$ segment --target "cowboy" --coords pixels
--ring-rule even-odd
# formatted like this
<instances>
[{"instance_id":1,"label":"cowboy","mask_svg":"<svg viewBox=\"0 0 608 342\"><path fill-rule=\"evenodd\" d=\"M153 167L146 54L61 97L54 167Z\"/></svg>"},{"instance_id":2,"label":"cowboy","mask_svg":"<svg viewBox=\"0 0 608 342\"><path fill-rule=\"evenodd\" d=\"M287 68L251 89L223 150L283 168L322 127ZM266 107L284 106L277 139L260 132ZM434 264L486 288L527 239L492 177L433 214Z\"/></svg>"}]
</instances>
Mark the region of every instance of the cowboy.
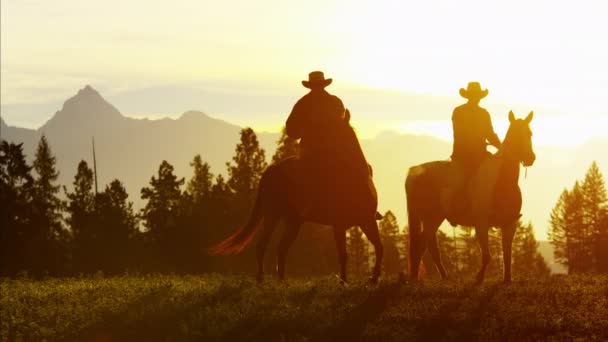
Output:
<instances>
[{"instance_id":1,"label":"cowboy","mask_svg":"<svg viewBox=\"0 0 608 342\"><path fill-rule=\"evenodd\" d=\"M286 132L289 137L300 140L300 157L302 174L299 183L303 186L302 197L308 204L304 206L309 213L319 213L319 215L337 215L341 213L350 218L358 205L372 202L375 193L371 184L368 166L355 133L348 121L350 115L339 98L328 93L325 88L332 83L332 78L326 79L322 71L314 71L309 74L308 80L302 81L303 86L310 89L309 93L302 97L295 105L286 122Z\"/></svg>"},{"instance_id":2,"label":"cowboy","mask_svg":"<svg viewBox=\"0 0 608 342\"><path fill-rule=\"evenodd\" d=\"M486 148L487 143L498 148L502 145L500 140L494 131L490 115L487 110L479 106L479 102L488 95L488 89L482 90L479 82L470 82L466 89L460 88L460 95L468 100L465 104L461 105L454 109L452 117L454 139L453 144L453 151L451 157L453 165L448 189L444 193L442 199L448 211L448 220L452 222L451 218L465 214L470 203L470 199L467 192L469 182L483 161L489 154Z\"/></svg>"},{"instance_id":3,"label":"cowboy","mask_svg":"<svg viewBox=\"0 0 608 342\"><path fill-rule=\"evenodd\" d=\"M341 100L337 97L328 93L325 88L333 82L331 78L325 79L323 72L319 71L314 71L309 74L309 80L302 81L303 86L311 90L310 92L300 99L295 105L286 122L286 132L288 136L294 139L301 139L300 146L303 160L307 161L317 159L325 155L329 145L333 142L333 132L336 126L340 124L345 118L345 108Z\"/></svg>"},{"instance_id":4,"label":"cowboy","mask_svg":"<svg viewBox=\"0 0 608 342\"><path fill-rule=\"evenodd\" d=\"M466 89L460 88L460 95L468 100L468 102L454 109L452 117L454 142L453 145L452 160L461 164L464 168L465 174L467 178L473 174L481 163L488 153L486 149L487 142L499 149L501 144L500 140L494 131L490 115L487 110L479 106L479 101L488 95L488 89L482 90L479 82L470 82Z\"/></svg>"}]
</instances>

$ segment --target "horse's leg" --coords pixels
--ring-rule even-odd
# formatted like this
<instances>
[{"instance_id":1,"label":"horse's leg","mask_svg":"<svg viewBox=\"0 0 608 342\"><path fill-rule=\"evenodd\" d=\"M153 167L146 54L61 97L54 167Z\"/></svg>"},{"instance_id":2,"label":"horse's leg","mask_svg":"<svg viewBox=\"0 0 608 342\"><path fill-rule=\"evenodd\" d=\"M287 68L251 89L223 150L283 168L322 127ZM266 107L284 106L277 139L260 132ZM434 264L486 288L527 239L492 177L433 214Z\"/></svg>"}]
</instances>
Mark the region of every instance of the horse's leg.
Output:
<instances>
[{"instance_id":1,"label":"horse's leg","mask_svg":"<svg viewBox=\"0 0 608 342\"><path fill-rule=\"evenodd\" d=\"M288 251L291 246L295 240L301 227L301 223L296 219L292 218L288 218L285 223L285 231L280 241L279 241L277 257L277 268L278 276L281 281L285 280L285 271L286 259Z\"/></svg>"},{"instance_id":2,"label":"horse's leg","mask_svg":"<svg viewBox=\"0 0 608 342\"><path fill-rule=\"evenodd\" d=\"M447 279L447 273L441 259L441 257L437 239L437 231L443 221L443 217L442 219L437 218L432 221L431 220L427 221L428 224L424 226L424 233L428 242L428 248L436 267L439 272L442 279Z\"/></svg>"},{"instance_id":3,"label":"horse's leg","mask_svg":"<svg viewBox=\"0 0 608 342\"><path fill-rule=\"evenodd\" d=\"M511 271L512 243L516 228L516 222L512 223L512 224L502 227L501 231L502 237L503 260L504 264L503 272L503 280L506 284L511 282Z\"/></svg>"},{"instance_id":4,"label":"horse's leg","mask_svg":"<svg viewBox=\"0 0 608 342\"><path fill-rule=\"evenodd\" d=\"M488 235L489 233L489 229L487 225L482 225L476 228L476 235L480 248L482 256L481 268L476 277L476 283L479 284L483 283L484 278L487 267L490 262L491 256L489 250L489 239Z\"/></svg>"},{"instance_id":5,"label":"horse's leg","mask_svg":"<svg viewBox=\"0 0 608 342\"><path fill-rule=\"evenodd\" d=\"M361 227L363 231L367 238L374 247L375 255L375 263L372 275L369 281L374 284L377 283L379 278L381 274L382 262L384 254L384 249L380 237L377 222L374 220L367 224L362 226Z\"/></svg>"},{"instance_id":6,"label":"horse's leg","mask_svg":"<svg viewBox=\"0 0 608 342\"><path fill-rule=\"evenodd\" d=\"M347 264L346 236L346 231L347 227L341 225L333 226L334 234L334 238L337 250L338 257L340 266L340 278L343 284L347 282L347 274L346 270Z\"/></svg>"},{"instance_id":7,"label":"horse's leg","mask_svg":"<svg viewBox=\"0 0 608 342\"><path fill-rule=\"evenodd\" d=\"M410 259L411 279L415 281L419 280L420 265L425 252L427 247L427 239L423 231L417 230L410 228ZM422 221L422 226L426 226L426 222Z\"/></svg>"},{"instance_id":8,"label":"horse's leg","mask_svg":"<svg viewBox=\"0 0 608 342\"><path fill-rule=\"evenodd\" d=\"M266 250L272 234L278 222L278 218L274 216L267 215L265 216L262 231L256 247L257 265L257 274L256 278L259 283L263 282L264 272L264 258Z\"/></svg>"}]
</instances>

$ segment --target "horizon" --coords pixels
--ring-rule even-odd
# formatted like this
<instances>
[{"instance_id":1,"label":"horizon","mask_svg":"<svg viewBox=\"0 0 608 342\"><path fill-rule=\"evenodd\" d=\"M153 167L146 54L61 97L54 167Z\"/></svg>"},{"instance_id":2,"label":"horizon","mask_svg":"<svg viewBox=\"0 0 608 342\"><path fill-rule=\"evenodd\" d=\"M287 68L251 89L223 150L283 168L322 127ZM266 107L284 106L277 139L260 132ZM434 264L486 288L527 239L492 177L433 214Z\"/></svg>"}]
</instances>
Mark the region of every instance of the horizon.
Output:
<instances>
[{"instance_id":1,"label":"horizon","mask_svg":"<svg viewBox=\"0 0 608 342\"><path fill-rule=\"evenodd\" d=\"M589 127L583 122L572 122L568 115L549 111L554 117L542 117L543 112L535 111L536 117L533 126L552 127L552 130L535 131L534 142L536 146L559 147L576 147L594 140L608 140L608 134L603 127L608 127L608 117L594 116L595 124ZM354 125L362 139L375 139L379 136L388 133L429 136L447 142L452 142L451 119L410 120L396 121L392 124L379 126L371 124L368 119L354 116L352 120ZM115 106L118 111L125 117L136 119L158 120L167 119L178 119L187 112L201 112L213 118L243 127L252 127L257 132L280 133L284 123L280 121L276 123L269 119L265 120L263 125L248 124L248 121L231 113L226 115L207 111L201 108L192 108L172 113L154 113L136 110L129 112L124 111L111 100L114 99L130 108L138 107L138 103L125 101L130 93L119 93L107 96L95 87L88 84L78 90L81 90L88 86L97 91L109 103ZM15 115L8 113L0 112L5 123L10 126L38 130L62 108L62 104L69 98L77 95L75 90L65 99L42 104L47 108L48 116L36 115L36 121L30 121L29 124L15 120ZM502 117L492 113L495 129L499 136L503 137L508 127L506 116ZM455 97L425 96L425 98L435 98L459 104L464 103L464 99ZM482 105L490 110L499 108L503 111L508 110L506 105L489 102L489 105ZM573 136L564 140L560 132L567 131L581 133ZM525 106L519 105L516 112L516 116L522 117L528 114L522 110ZM17 105L17 108L30 108L26 105ZM276 112L266 116L277 117ZM347 88L346 92L353 90Z\"/></svg>"}]
</instances>

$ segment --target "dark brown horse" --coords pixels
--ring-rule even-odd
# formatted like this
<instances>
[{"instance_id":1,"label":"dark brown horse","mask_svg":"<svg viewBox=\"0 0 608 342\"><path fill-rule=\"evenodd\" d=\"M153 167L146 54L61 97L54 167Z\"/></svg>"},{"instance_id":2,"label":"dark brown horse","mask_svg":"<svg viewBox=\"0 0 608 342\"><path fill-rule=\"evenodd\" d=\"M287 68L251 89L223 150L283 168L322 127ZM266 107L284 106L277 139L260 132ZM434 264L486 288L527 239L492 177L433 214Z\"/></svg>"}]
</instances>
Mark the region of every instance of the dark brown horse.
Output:
<instances>
[{"instance_id":1,"label":"dark brown horse","mask_svg":"<svg viewBox=\"0 0 608 342\"><path fill-rule=\"evenodd\" d=\"M356 203L358 199L342 197L342 203L349 203L343 206L339 205L335 206L340 213L322 213L312 210L308 210L306 204L299 200L303 197L303 189L295 180L299 179L302 172L301 161L296 158L289 158L269 166L261 178L256 199L253 210L247 223L240 229L210 250L211 254L235 254L241 252L253 239L257 233L261 232L257 245L257 278L259 282L263 281L264 271L264 255L272 233L279 222L283 221L287 227L278 245L277 266L278 276L282 281L285 277L285 266L287 253L295 239L303 222L312 222L320 224L333 226L335 243L337 248L340 266L340 277L343 282L347 282L346 265L347 261L346 240L346 230L352 226L359 226L374 247L376 260L370 282L376 283L380 277L383 254L383 248L380 238L377 223L377 197L374 189L372 196L366 196L362 203ZM358 212L348 209L353 207L366 208ZM373 189L370 171L369 178L369 186ZM347 134L355 134L346 129ZM343 178L349 178L346 174Z\"/></svg>"},{"instance_id":2,"label":"dark brown horse","mask_svg":"<svg viewBox=\"0 0 608 342\"><path fill-rule=\"evenodd\" d=\"M476 235L482 254L482 264L476 278L477 283L482 283L491 257L488 244L488 232L491 227L501 227L504 265L504 273L503 278L505 282L511 282L511 251L513 238L522 203L518 184L520 165L531 166L535 160L531 139L532 135L529 124L533 117L532 111L525 119L516 119L511 111L509 115L510 125L502 146L496 153L485 160L469 184L470 206L468 213L459 217L448 217L441 200L442 192L448 186L452 164L448 161L439 161L423 164L410 168L405 185L410 235L410 275L414 280L418 280L419 266L422 258L428 247L435 264L442 278L446 278L447 274L442 264L436 236L437 229L445 219L449 219L451 223L475 227Z\"/></svg>"}]
</instances>

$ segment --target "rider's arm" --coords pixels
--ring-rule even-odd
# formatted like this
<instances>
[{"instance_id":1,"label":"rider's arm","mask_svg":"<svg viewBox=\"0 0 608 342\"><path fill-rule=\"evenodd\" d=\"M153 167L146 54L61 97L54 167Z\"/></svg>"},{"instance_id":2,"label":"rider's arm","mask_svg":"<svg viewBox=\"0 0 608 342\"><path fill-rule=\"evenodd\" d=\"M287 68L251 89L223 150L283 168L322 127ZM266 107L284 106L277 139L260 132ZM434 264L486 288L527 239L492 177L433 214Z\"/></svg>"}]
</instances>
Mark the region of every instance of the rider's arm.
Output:
<instances>
[{"instance_id":1,"label":"rider's arm","mask_svg":"<svg viewBox=\"0 0 608 342\"><path fill-rule=\"evenodd\" d=\"M490 115L487 111L484 110L485 113L487 126L486 131L486 138L489 143L493 146L497 148L500 148L501 144L501 142L499 138L495 132L493 127Z\"/></svg>"},{"instance_id":2,"label":"rider's arm","mask_svg":"<svg viewBox=\"0 0 608 342\"><path fill-rule=\"evenodd\" d=\"M303 131L302 133L303 127L302 118L304 113L302 113L302 106L299 100L294 106L286 122L286 132L289 137L294 139L298 139L302 137Z\"/></svg>"}]
</instances>

